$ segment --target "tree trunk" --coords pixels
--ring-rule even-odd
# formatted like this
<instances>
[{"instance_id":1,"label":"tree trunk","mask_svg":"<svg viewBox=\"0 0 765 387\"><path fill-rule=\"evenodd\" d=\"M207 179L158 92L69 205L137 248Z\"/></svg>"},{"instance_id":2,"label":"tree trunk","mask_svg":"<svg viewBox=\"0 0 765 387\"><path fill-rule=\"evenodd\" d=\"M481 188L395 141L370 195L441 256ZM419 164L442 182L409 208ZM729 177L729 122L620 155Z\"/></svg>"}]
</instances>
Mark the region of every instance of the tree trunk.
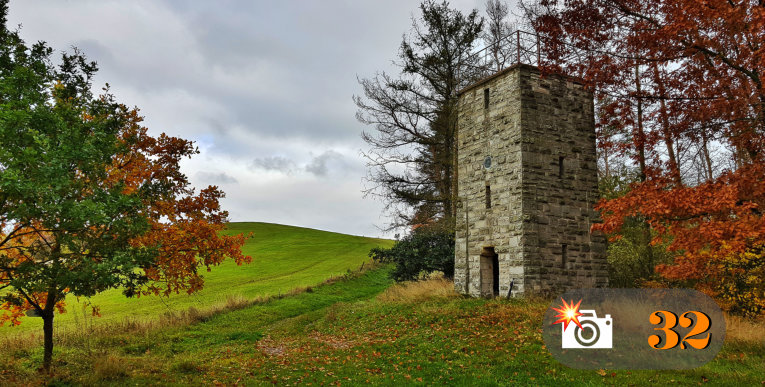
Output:
<instances>
[{"instance_id":1,"label":"tree trunk","mask_svg":"<svg viewBox=\"0 0 765 387\"><path fill-rule=\"evenodd\" d=\"M682 180L679 168L679 162L677 159L674 147L674 143L673 134L670 127L669 116L664 98L666 95L666 90L663 81L659 72L657 63L652 64L654 78L659 90L660 100L660 116L663 135L668 154L670 173L675 183L678 187L682 187Z\"/></svg>"},{"instance_id":2,"label":"tree trunk","mask_svg":"<svg viewBox=\"0 0 765 387\"><path fill-rule=\"evenodd\" d=\"M637 142L640 173L639 177L641 182L645 182L647 177L646 172L645 147L645 136L642 115L642 106L641 83L639 65L635 64L636 85L637 97L637 122L638 140ZM647 264L645 268L649 277L653 275L655 269L653 249L651 243L651 228L648 222L643 220L643 234L645 239L646 255Z\"/></svg>"},{"instance_id":3,"label":"tree trunk","mask_svg":"<svg viewBox=\"0 0 765 387\"><path fill-rule=\"evenodd\" d=\"M646 171L645 148L645 140L646 140L643 126L642 113L642 99L639 67L636 63L635 67L637 103L637 138L636 145L638 154L639 172L639 178L642 183L646 180Z\"/></svg>"},{"instance_id":4,"label":"tree trunk","mask_svg":"<svg viewBox=\"0 0 765 387\"><path fill-rule=\"evenodd\" d=\"M45 372L49 372L51 367L52 360L53 344L53 312L49 313L44 313L42 317L43 319L44 343L44 350L43 365L42 367Z\"/></svg>"},{"instance_id":5,"label":"tree trunk","mask_svg":"<svg viewBox=\"0 0 765 387\"><path fill-rule=\"evenodd\" d=\"M42 367L45 372L49 372L52 364L53 342L53 327L54 313L57 294L55 286L52 286L49 290L46 299L45 305L42 312L44 339L44 350L43 365Z\"/></svg>"},{"instance_id":6,"label":"tree trunk","mask_svg":"<svg viewBox=\"0 0 765 387\"><path fill-rule=\"evenodd\" d=\"M675 153L673 135L669 127L668 114L666 110L665 102L663 99L660 101L662 120L663 134L669 158L669 164L670 172L675 183L678 187L682 187L683 185L679 167L679 161L678 161Z\"/></svg>"},{"instance_id":7,"label":"tree trunk","mask_svg":"<svg viewBox=\"0 0 765 387\"><path fill-rule=\"evenodd\" d=\"M702 139L702 149L704 160L704 169L706 173L706 177L707 181L711 181L713 178L713 169L712 162L708 148L708 140L706 132L703 129L701 133Z\"/></svg>"}]
</instances>

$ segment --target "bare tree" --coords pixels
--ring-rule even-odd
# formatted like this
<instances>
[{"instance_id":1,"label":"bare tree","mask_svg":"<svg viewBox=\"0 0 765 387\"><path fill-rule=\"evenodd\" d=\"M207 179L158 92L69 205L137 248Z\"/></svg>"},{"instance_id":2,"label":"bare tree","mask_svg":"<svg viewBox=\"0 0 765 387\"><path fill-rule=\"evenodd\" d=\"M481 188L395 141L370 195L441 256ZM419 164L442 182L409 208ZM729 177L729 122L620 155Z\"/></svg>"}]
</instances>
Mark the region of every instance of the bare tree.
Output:
<instances>
[{"instance_id":1,"label":"bare tree","mask_svg":"<svg viewBox=\"0 0 765 387\"><path fill-rule=\"evenodd\" d=\"M518 27L517 24L508 22L509 8L507 3L496 0L487 0L485 5L487 17L486 18L486 29L482 35L483 42L487 48L489 66L496 71L503 69L507 63L512 62L512 46L509 38Z\"/></svg>"},{"instance_id":2,"label":"bare tree","mask_svg":"<svg viewBox=\"0 0 765 387\"><path fill-rule=\"evenodd\" d=\"M367 194L382 197L393 219L390 229L403 226L436 223L452 229L454 224L456 185L455 167L456 151L457 92L475 78L479 71L477 57L471 53L482 30L483 22L475 9L467 15L450 8L447 2L438 3L428 0L420 5L421 17L413 20L411 32L403 39L396 64L402 70L397 77L381 73L372 78L359 80L364 96L354 96L354 101L358 107L357 120L373 127L373 131L362 133L362 137L372 148L366 155L369 169Z\"/></svg>"}]
</instances>

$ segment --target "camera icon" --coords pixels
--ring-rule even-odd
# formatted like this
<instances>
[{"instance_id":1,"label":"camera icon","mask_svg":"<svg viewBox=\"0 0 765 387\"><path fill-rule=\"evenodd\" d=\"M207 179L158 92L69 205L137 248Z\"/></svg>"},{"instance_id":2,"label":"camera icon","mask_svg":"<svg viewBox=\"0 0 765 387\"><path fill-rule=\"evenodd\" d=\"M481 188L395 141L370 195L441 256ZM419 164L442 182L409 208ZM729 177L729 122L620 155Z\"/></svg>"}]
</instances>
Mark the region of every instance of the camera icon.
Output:
<instances>
[{"instance_id":1,"label":"camera icon","mask_svg":"<svg viewBox=\"0 0 765 387\"><path fill-rule=\"evenodd\" d=\"M570 322L566 328L561 323L562 335L562 348L612 348L612 332L613 328L612 319L610 315L606 313L605 317L599 318L594 310L581 310L582 315L578 319L582 328ZM584 331L592 331L585 335Z\"/></svg>"}]
</instances>

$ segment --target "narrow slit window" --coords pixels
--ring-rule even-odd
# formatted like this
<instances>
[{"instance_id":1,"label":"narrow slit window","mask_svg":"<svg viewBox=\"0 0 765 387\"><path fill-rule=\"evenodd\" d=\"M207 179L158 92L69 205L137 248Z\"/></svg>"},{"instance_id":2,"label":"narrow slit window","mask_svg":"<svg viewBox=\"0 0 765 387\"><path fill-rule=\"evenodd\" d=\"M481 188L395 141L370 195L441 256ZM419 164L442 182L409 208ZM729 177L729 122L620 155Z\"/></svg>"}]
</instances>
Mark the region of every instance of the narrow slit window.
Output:
<instances>
[{"instance_id":1,"label":"narrow slit window","mask_svg":"<svg viewBox=\"0 0 765 387\"><path fill-rule=\"evenodd\" d=\"M558 172L559 178L563 178L564 172L564 156L560 156L558 162Z\"/></svg>"},{"instance_id":2,"label":"narrow slit window","mask_svg":"<svg viewBox=\"0 0 765 387\"><path fill-rule=\"evenodd\" d=\"M561 267L564 268L566 267L567 259L567 244L562 244L562 254Z\"/></svg>"},{"instance_id":3,"label":"narrow slit window","mask_svg":"<svg viewBox=\"0 0 765 387\"><path fill-rule=\"evenodd\" d=\"M488 109L489 105L489 88L485 88L487 89L484 89L484 108L487 109Z\"/></svg>"},{"instance_id":4,"label":"narrow slit window","mask_svg":"<svg viewBox=\"0 0 765 387\"><path fill-rule=\"evenodd\" d=\"M486 192L485 190L486 199L485 197L486 203L486 208L489 209L491 208L491 189L490 185L486 185Z\"/></svg>"}]
</instances>

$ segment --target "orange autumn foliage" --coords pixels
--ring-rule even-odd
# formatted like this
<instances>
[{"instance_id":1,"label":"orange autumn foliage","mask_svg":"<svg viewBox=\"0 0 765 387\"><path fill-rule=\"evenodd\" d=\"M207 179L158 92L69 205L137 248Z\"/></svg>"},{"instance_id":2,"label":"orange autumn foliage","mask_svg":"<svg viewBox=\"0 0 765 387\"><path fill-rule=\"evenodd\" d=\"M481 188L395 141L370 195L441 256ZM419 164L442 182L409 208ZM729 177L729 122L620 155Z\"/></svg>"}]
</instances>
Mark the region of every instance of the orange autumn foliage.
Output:
<instances>
[{"instance_id":1,"label":"orange autumn foliage","mask_svg":"<svg viewBox=\"0 0 765 387\"><path fill-rule=\"evenodd\" d=\"M674 263L656 266L656 271L670 284L695 287L712 295L728 310L752 316L765 314L765 250L765 108L765 3L753 0L541 0L536 7L527 5L525 9L540 37L545 72L561 72L580 77L594 92L597 98L599 147L628 157L638 170L639 178L622 197L601 201L597 206L605 221L593 227L617 238L626 219L632 217L644 219L656 236L654 243L664 242L675 255ZM704 177L693 181L680 169L682 155L678 150L678 142L690 145L705 155L699 174ZM713 142L726 150L725 168L715 172L708 152Z\"/></svg>"},{"instance_id":2,"label":"orange autumn foliage","mask_svg":"<svg viewBox=\"0 0 765 387\"><path fill-rule=\"evenodd\" d=\"M168 295L182 291L192 293L201 289L204 283L199 270L203 266L208 273L211 267L220 263L229 256L239 265L251 262L252 258L241 253L241 247L245 241L245 235L227 236L221 235L229 214L221 209L219 201L225 194L214 186L207 187L194 196L186 177L180 170L179 163L182 158L198 153L190 141L161 134L158 138L149 136L145 127L139 126L142 119L134 109L127 113L127 124L122 136L126 143L135 142L134 148L114 160L113 167L109 172L111 181L125 181L124 192L132 192L148 181L169 180L177 182L171 194L159 200L146 204L146 213L150 223L150 230L145 234L130 241L137 246L160 246L153 266L145 268L144 272L151 281L138 294Z\"/></svg>"}]
</instances>

